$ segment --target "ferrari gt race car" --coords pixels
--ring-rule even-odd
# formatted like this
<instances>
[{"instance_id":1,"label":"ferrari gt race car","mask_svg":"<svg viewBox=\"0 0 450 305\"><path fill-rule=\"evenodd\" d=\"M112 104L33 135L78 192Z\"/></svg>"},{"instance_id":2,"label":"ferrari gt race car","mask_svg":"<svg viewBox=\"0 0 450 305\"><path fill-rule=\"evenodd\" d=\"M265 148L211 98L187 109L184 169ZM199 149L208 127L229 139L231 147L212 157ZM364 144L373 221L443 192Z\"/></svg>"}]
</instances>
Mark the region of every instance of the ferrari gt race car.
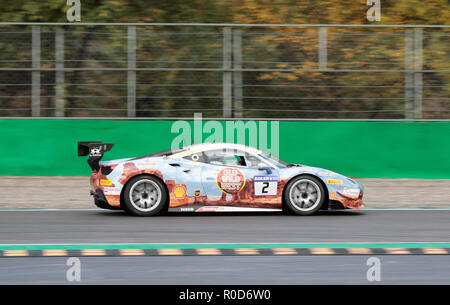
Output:
<instances>
[{"instance_id":1,"label":"ferrari gt race car","mask_svg":"<svg viewBox=\"0 0 450 305\"><path fill-rule=\"evenodd\" d=\"M178 149L165 151L134 158L129 158L106 161L100 161L104 153L112 149L113 144L96 141L78 142L78 156L89 156L88 162L93 171L90 178L91 192L98 207L108 209L122 209L133 215L144 216L154 215L162 211L187 212L252 211L287 211L300 215L311 215L322 209L359 209L364 207L362 202L363 192L363 185L340 174L324 169L297 164L289 164L272 157L257 149L245 145L225 143L212 143L198 144Z\"/></svg>"}]
</instances>

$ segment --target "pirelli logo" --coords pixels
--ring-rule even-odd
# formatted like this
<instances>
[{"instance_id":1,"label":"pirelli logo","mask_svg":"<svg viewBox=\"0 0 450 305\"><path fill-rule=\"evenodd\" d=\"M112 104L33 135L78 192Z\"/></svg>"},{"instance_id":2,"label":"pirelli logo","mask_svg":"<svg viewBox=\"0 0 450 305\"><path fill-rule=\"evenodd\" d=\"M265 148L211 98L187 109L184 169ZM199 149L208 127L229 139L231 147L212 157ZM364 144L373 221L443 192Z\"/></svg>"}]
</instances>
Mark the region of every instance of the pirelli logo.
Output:
<instances>
[{"instance_id":1,"label":"pirelli logo","mask_svg":"<svg viewBox=\"0 0 450 305\"><path fill-rule=\"evenodd\" d=\"M105 179L101 179L100 182L101 185L105 186L109 186L113 185L112 181Z\"/></svg>"},{"instance_id":2,"label":"pirelli logo","mask_svg":"<svg viewBox=\"0 0 450 305\"><path fill-rule=\"evenodd\" d=\"M343 183L343 181L339 179L327 179L327 184L336 185L342 185Z\"/></svg>"},{"instance_id":3,"label":"pirelli logo","mask_svg":"<svg viewBox=\"0 0 450 305\"><path fill-rule=\"evenodd\" d=\"M147 249L121 248L123 249L55 249L33 250L0 250L0 257L31 257L42 256L51 257L72 256L76 257L83 256L209 256L213 255L218 256L235 256L274 255L278 256L283 255L312 255L316 256L331 255L450 255L450 248L229 248L225 249L217 248L197 248L187 249L169 248Z\"/></svg>"}]
</instances>

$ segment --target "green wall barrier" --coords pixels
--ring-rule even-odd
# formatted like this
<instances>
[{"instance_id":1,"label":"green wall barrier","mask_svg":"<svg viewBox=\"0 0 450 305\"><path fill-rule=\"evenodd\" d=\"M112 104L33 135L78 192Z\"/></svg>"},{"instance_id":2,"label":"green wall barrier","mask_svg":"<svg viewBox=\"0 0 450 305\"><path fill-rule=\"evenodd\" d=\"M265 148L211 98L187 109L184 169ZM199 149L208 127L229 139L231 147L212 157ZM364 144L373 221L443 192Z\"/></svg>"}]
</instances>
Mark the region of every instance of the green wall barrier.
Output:
<instances>
[{"instance_id":1,"label":"green wall barrier","mask_svg":"<svg viewBox=\"0 0 450 305\"><path fill-rule=\"evenodd\" d=\"M283 122L279 123L279 155L281 159L290 162L326 168L351 177L374 178L450 178L450 123L444 122ZM115 143L114 148L105 154L104 160L139 156L163 150L170 149L172 141L182 132L170 133L175 121L67 120L2 119L0 123L0 175L90 175L90 169L86 162L87 157L77 157L77 141L96 140ZM268 130L268 146L276 141L271 139L270 132L277 129L273 127ZM222 126L225 136L226 122L213 123ZM203 132L203 141L212 134ZM251 144L255 138L247 139L246 144ZM194 142L195 132L191 132L191 141ZM258 122L259 132L265 126ZM193 122L183 123L193 127ZM207 121L202 121L204 129Z\"/></svg>"}]
</instances>

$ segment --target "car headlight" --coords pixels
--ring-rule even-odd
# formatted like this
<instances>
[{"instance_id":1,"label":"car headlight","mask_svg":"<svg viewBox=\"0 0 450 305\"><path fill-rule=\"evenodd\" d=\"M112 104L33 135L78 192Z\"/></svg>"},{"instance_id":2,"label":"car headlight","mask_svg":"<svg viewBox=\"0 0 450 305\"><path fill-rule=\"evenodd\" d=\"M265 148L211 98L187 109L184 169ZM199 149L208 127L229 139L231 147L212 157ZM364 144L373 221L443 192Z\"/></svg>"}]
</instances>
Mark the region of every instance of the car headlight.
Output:
<instances>
[{"instance_id":1,"label":"car headlight","mask_svg":"<svg viewBox=\"0 0 450 305\"><path fill-rule=\"evenodd\" d=\"M357 198L361 195L360 194L361 190L358 188L348 188L346 187L342 190L338 191L338 193L345 197L352 198L352 199Z\"/></svg>"}]
</instances>

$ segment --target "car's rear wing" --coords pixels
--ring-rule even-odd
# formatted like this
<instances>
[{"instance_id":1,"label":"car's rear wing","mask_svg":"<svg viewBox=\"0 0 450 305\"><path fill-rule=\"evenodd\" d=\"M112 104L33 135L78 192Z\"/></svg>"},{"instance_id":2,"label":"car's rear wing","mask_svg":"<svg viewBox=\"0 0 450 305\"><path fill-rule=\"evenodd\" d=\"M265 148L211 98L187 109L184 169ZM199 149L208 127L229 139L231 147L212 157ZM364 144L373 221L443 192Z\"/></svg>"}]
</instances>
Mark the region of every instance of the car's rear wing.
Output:
<instances>
[{"instance_id":1,"label":"car's rear wing","mask_svg":"<svg viewBox=\"0 0 450 305\"><path fill-rule=\"evenodd\" d=\"M78 156L84 156L89 155L88 163L92 169L98 171L100 167L99 162L103 156L104 153L112 149L114 143L103 143L100 141L78 141Z\"/></svg>"}]
</instances>

